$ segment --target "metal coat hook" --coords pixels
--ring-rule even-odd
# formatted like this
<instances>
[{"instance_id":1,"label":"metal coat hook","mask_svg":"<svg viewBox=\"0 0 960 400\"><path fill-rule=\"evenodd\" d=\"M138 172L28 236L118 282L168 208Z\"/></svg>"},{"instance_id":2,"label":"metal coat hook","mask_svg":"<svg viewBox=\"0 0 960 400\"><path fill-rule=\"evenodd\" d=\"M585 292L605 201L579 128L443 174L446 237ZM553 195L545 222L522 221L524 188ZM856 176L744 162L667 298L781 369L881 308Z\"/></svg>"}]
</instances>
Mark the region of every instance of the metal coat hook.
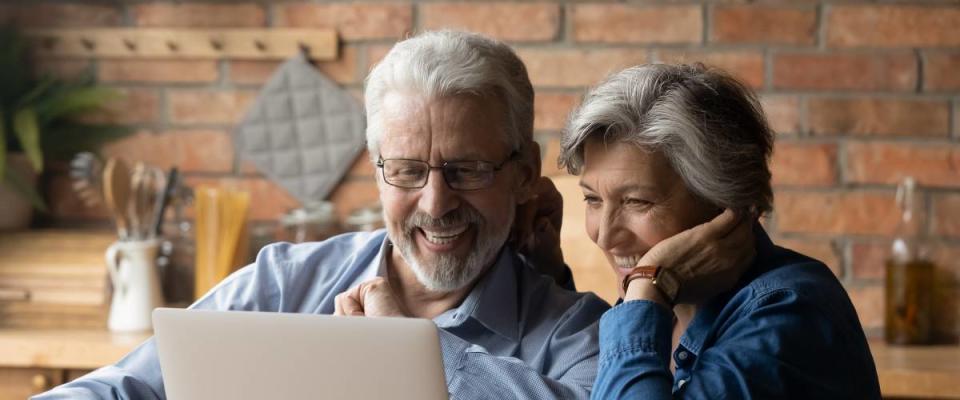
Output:
<instances>
[{"instance_id":1,"label":"metal coat hook","mask_svg":"<svg viewBox=\"0 0 960 400\"><path fill-rule=\"evenodd\" d=\"M91 40L87 38L81 38L81 43L85 49L89 51L93 51L96 47L96 43Z\"/></svg>"},{"instance_id":2,"label":"metal coat hook","mask_svg":"<svg viewBox=\"0 0 960 400\"><path fill-rule=\"evenodd\" d=\"M263 52L267 50L267 48L266 43L265 43L261 40L255 40L254 43L255 47L260 51Z\"/></svg>"},{"instance_id":3,"label":"metal coat hook","mask_svg":"<svg viewBox=\"0 0 960 400\"><path fill-rule=\"evenodd\" d=\"M303 42L299 42L297 43L300 54L306 59L310 59L310 47L304 43Z\"/></svg>"},{"instance_id":4,"label":"metal coat hook","mask_svg":"<svg viewBox=\"0 0 960 400\"><path fill-rule=\"evenodd\" d=\"M222 51L224 46L223 42L217 39L212 39L211 38L210 43L213 48L218 51Z\"/></svg>"},{"instance_id":5,"label":"metal coat hook","mask_svg":"<svg viewBox=\"0 0 960 400\"><path fill-rule=\"evenodd\" d=\"M170 51L175 52L178 50L179 46L175 42L171 41L168 40L166 43L167 46Z\"/></svg>"},{"instance_id":6,"label":"metal coat hook","mask_svg":"<svg viewBox=\"0 0 960 400\"><path fill-rule=\"evenodd\" d=\"M124 38L123 41L124 45L128 50L132 51L136 51L137 47L136 43L130 39Z\"/></svg>"}]
</instances>

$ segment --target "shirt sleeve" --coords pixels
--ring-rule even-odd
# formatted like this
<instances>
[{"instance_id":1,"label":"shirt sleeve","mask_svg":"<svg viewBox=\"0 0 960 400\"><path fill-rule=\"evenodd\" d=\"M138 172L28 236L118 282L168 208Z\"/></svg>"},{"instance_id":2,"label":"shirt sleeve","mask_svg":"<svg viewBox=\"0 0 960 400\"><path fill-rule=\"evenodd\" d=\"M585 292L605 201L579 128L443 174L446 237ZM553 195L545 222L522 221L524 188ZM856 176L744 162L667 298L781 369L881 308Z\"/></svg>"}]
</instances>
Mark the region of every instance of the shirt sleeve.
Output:
<instances>
[{"instance_id":1,"label":"shirt sleeve","mask_svg":"<svg viewBox=\"0 0 960 400\"><path fill-rule=\"evenodd\" d=\"M451 399L464 400L493 399L588 399L596 376L599 351L597 345L598 324L590 304L581 299L581 304L571 307L561 323L556 327L550 341L550 366L541 371L517 358L492 355L483 347L470 343L440 328L439 334L447 384Z\"/></svg>"},{"instance_id":2,"label":"shirt sleeve","mask_svg":"<svg viewBox=\"0 0 960 400\"><path fill-rule=\"evenodd\" d=\"M857 375L868 375L872 362L868 355L856 354L855 340L843 323L834 320L830 312L788 290L781 290L765 294L746 303L737 309L718 333L715 343L701 350L701 355L676 361L690 372L676 388L669 367L672 318L667 308L645 301L627 302L611 310L600 320L601 358L594 398L601 399L641 398L646 399L696 399L837 398L880 398L873 379L858 380Z\"/></svg>"},{"instance_id":3,"label":"shirt sleeve","mask_svg":"<svg viewBox=\"0 0 960 400\"><path fill-rule=\"evenodd\" d=\"M115 364L98 369L80 378L33 397L33 400L77 399L165 399L165 392L154 338L150 338ZM245 310L269 310L277 308L276 291L276 278L266 263L258 258L257 263L246 267L233 274L191 306L191 309Z\"/></svg>"}]
</instances>

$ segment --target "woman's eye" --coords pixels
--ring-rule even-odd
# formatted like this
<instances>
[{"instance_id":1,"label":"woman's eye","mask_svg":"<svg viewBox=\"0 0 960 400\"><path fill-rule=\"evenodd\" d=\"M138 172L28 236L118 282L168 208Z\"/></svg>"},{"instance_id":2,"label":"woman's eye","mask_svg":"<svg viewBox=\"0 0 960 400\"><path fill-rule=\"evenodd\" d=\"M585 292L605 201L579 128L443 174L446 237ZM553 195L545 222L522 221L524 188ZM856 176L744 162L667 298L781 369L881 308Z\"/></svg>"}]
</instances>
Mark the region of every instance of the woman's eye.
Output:
<instances>
[{"instance_id":1,"label":"woman's eye","mask_svg":"<svg viewBox=\"0 0 960 400\"><path fill-rule=\"evenodd\" d=\"M641 199L631 198L627 198L624 202L625 204L630 205L641 206L645 207L651 205L652 203L648 201Z\"/></svg>"},{"instance_id":2,"label":"woman's eye","mask_svg":"<svg viewBox=\"0 0 960 400\"><path fill-rule=\"evenodd\" d=\"M595 205L600 203L600 199L599 198L595 196L585 195L584 198L584 202L589 205Z\"/></svg>"}]
</instances>

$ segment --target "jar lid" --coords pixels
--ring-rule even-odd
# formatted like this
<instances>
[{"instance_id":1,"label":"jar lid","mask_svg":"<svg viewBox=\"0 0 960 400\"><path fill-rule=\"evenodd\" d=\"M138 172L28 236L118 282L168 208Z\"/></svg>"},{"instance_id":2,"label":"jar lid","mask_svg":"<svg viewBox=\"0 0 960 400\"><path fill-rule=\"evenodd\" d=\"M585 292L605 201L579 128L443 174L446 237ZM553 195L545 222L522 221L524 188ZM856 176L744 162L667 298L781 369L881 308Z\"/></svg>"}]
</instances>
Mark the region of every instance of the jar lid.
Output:
<instances>
[{"instance_id":1,"label":"jar lid","mask_svg":"<svg viewBox=\"0 0 960 400\"><path fill-rule=\"evenodd\" d=\"M363 207L353 211L345 220L346 224L353 226L364 226L372 224L379 224L383 222L382 208L378 205L373 206Z\"/></svg>"}]
</instances>

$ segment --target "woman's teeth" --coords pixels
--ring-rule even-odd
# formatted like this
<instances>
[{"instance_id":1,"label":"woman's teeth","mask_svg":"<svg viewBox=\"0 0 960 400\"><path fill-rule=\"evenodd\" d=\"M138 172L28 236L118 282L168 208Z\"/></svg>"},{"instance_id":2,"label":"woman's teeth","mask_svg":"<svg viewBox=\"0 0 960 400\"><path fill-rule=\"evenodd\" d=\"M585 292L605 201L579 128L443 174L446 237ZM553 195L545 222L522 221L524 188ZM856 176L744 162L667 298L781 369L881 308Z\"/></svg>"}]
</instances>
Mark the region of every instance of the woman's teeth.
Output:
<instances>
[{"instance_id":1,"label":"woman's teeth","mask_svg":"<svg viewBox=\"0 0 960 400\"><path fill-rule=\"evenodd\" d=\"M618 267L623 268L631 268L635 267L642 257L638 255L626 257L613 256L614 261Z\"/></svg>"},{"instance_id":2,"label":"woman's teeth","mask_svg":"<svg viewBox=\"0 0 960 400\"><path fill-rule=\"evenodd\" d=\"M467 230L468 225L462 225L462 226L440 231L431 231L421 228L427 241L428 241L434 244L446 244L455 241L461 234Z\"/></svg>"}]
</instances>

